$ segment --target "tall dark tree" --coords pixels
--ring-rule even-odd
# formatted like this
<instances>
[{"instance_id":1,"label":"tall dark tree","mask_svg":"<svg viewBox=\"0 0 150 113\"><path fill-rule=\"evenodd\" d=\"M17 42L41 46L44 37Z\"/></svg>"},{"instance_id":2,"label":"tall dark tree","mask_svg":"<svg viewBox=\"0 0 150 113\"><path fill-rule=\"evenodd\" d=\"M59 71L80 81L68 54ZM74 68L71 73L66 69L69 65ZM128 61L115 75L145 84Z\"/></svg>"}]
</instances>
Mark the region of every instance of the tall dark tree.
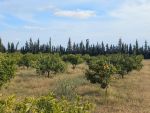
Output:
<instances>
[{"instance_id":1,"label":"tall dark tree","mask_svg":"<svg viewBox=\"0 0 150 113\"><path fill-rule=\"evenodd\" d=\"M125 53L125 44L122 43L121 50L120 52L123 53Z\"/></svg>"},{"instance_id":2,"label":"tall dark tree","mask_svg":"<svg viewBox=\"0 0 150 113\"><path fill-rule=\"evenodd\" d=\"M38 38L36 46L36 53L39 53L40 47L40 40Z\"/></svg>"},{"instance_id":3,"label":"tall dark tree","mask_svg":"<svg viewBox=\"0 0 150 113\"><path fill-rule=\"evenodd\" d=\"M30 49L29 44L26 40L25 47L25 53L29 52Z\"/></svg>"},{"instance_id":4,"label":"tall dark tree","mask_svg":"<svg viewBox=\"0 0 150 113\"><path fill-rule=\"evenodd\" d=\"M110 53L109 49L109 45L107 43L106 46L106 53L109 54Z\"/></svg>"},{"instance_id":5,"label":"tall dark tree","mask_svg":"<svg viewBox=\"0 0 150 113\"><path fill-rule=\"evenodd\" d=\"M129 54L133 54L133 49L131 43L129 46Z\"/></svg>"},{"instance_id":6,"label":"tall dark tree","mask_svg":"<svg viewBox=\"0 0 150 113\"><path fill-rule=\"evenodd\" d=\"M15 47L14 43L11 43L11 53L15 52Z\"/></svg>"},{"instance_id":7,"label":"tall dark tree","mask_svg":"<svg viewBox=\"0 0 150 113\"><path fill-rule=\"evenodd\" d=\"M86 39L86 52L89 52L89 39Z\"/></svg>"},{"instance_id":8,"label":"tall dark tree","mask_svg":"<svg viewBox=\"0 0 150 113\"><path fill-rule=\"evenodd\" d=\"M19 50L18 49L19 43L18 41L15 47L15 51Z\"/></svg>"},{"instance_id":9,"label":"tall dark tree","mask_svg":"<svg viewBox=\"0 0 150 113\"><path fill-rule=\"evenodd\" d=\"M69 38L67 48L67 53L72 53L72 47L71 38Z\"/></svg>"},{"instance_id":10,"label":"tall dark tree","mask_svg":"<svg viewBox=\"0 0 150 113\"><path fill-rule=\"evenodd\" d=\"M73 45L73 54L76 54L77 52L77 48L75 42Z\"/></svg>"},{"instance_id":11,"label":"tall dark tree","mask_svg":"<svg viewBox=\"0 0 150 113\"><path fill-rule=\"evenodd\" d=\"M29 50L32 54L33 50L33 45L34 47L33 43L32 38L30 38L29 45Z\"/></svg>"},{"instance_id":12,"label":"tall dark tree","mask_svg":"<svg viewBox=\"0 0 150 113\"><path fill-rule=\"evenodd\" d=\"M8 43L8 48L7 46L8 49L9 54L11 51L11 46L9 42Z\"/></svg>"},{"instance_id":13,"label":"tall dark tree","mask_svg":"<svg viewBox=\"0 0 150 113\"><path fill-rule=\"evenodd\" d=\"M120 38L118 42L118 50L121 54L122 50L122 39Z\"/></svg>"},{"instance_id":14,"label":"tall dark tree","mask_svg":"<svg viewBox=\"0 0 150 113\"><path fill-rule=\"evenodd\" d=\"M49 53L51 53L52 49L51 37L49 40Z\"/></svg>"},{"instance_id":15,"label":"tall dark tree","mask_svg":"<svg viewBox=\"0 0 150 113\"><path fill-rule=\"evenodd\" d=\"M0 52L5 52L6 49L2 42L2 39L0 37Z\"/></svg>"},{"instance_id":16,"label":"tall dark tree","mask_svg":"<svg viewBox=\"0 0 150 113\"><path fill-rule=\"evenodd\" d=\"M128 44L125 44L125 54L128 54L129 53L129 49Z\"/></svg>"},{"instance_id":17,"label":"tall dark tree","mask_svg":"<svg viewBox=\"0 0 150 113\"><path fill-rule=\"evenodd\" d=\"M144 57L147 58L145 59L150 58L149 55L150 57L149 53L149 50L148 43L149 42L145 41L144 48Z\"/></svg>"},{"instance_id":18,"label":"tall dark tree","mask_svg":"<svg viewBox=\"0 0 150 113\"><path fill-rule=\"evenodd\" d=\"M80 43L80 54L84 54L85 48L82 40Z\"/></svg>"},{"instance_id":19,"label":"tall dark tree","mask_svg":"<svg viewBox=\"0 0 150 113\"><path fill-rule=\"evenodd\" d=\"M147 41L145 41L144 48L144 52L146 53L148 49L148 45Z\"/></svg>"},{"instance_id":20,"label":"tall dark tree","mask_svg":"<svg viewBox=\"0 0 150 113\"><path fill-rule=\"evenodd\" d=\"M139 54L139 47L138 40L136 40L135 49L135 53L138 54Z\"/></svg>"},{"instance_id":21,"label":"tall dark tree","mask_svg":"<svg viewBox=\"0 0 150 113\"><path fill-rule=\"evenodd\" d=\"M103 55L104 53L105 55L105 46L103 42L102 42L101 46L102 50L101 49Z\"/></svg>"}]
</instances>

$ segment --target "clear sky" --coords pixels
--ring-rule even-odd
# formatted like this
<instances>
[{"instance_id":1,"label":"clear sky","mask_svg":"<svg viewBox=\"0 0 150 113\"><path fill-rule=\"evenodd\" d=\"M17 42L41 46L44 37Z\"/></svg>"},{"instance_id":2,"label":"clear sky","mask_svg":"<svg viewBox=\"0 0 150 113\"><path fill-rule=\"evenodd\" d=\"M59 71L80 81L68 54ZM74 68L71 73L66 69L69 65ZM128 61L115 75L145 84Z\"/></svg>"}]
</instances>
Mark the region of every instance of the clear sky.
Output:
<instances>
[{"instance_id":1,"label":"clear sky","mask_svg":"<svg viewBox=\"0 0 150 113\"><path fill-rule=\"evenodd\" d=\"M68 38L71 37L72 41L78 42L85 39L89 38L91 43L101 42L102 41L114 44L117 43L118 39L121 38L128 43L133 43L137 38L141 44L146 40L149 42L150 40L150 0L0 0L0 36L3 40L5 44L9 41L14 42L18 41L22 44L31 37L35 40L38 38L40 39L41 43L46 43L51 36L53 44L59 44L66 45Z\"/></svg>"}]
</instances>

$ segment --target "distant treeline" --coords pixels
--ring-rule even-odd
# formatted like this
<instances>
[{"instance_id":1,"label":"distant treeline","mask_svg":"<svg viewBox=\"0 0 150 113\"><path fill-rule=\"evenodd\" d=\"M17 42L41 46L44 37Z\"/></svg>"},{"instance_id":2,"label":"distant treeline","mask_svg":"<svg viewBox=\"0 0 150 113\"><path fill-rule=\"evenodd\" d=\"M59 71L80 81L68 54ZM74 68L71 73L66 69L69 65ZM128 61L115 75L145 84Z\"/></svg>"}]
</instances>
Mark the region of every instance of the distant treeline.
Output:
<instances>
[{"instance_id":1,"label":"distant treeline","mask_svg":"<svg viewBox=\"0 0 150 113\"><path fill-rule=\"evenodd\" d=\"M100 55L111 54L121 53L126 54L133 54L138 55L142 54L146 60L150 58L150 47L146 40L143 46L139 46L139 44L137 40L136 40L135 44L127 44L122 41L120 38L117 45L108 44L104 44L103 42L95 44L90 44L89 38L88 40L87 38L86 43L82 43L84 42L82 41L79 43L72 42L70 38L69 38L68 42L67 47L61 46L63 45L56 46L52 45L51 40L51 38L50 38L48 43L46 44L40 44L40 40L38 39L37 41L33 42L31 38L30 39L29 41L26 41L25 45L19 49L18 48L19 43L16 44L16 45L12 42L10 43L9 41L7 47L4 46L1 39L0 40L0 52L7 52L9 53L20 52L24 54L27 53L31 53L36 54L40 52L43 53L52 53L69 54L88 54L92 56Z\"/></svg>"}]
</instances>

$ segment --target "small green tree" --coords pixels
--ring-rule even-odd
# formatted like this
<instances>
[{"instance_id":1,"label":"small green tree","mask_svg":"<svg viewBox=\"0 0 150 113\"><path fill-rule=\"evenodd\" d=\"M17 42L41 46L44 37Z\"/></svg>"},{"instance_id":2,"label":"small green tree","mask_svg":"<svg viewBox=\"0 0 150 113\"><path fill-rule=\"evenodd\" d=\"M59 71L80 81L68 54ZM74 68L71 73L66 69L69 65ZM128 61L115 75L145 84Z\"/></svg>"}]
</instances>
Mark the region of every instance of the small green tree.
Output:
<instances>
[{"instance_id":1,"label":"small green tree","mask_svg":"<svg viewBox=\"0 0 150 113\"><path fill-rule=\"evenodd\" d=\"M134 64L133 67L134 69L139 71L140 70L141 70L143 66L142 62L144 58L142 55L137 55L139 56L132 56L134 60Z\"/></svg>"},{"instance_id":2,"label":"small green tree","mask_svg":"<svg viewBox=\"0 0 150 113\"><path fill-rule=\"evenodd\" d=\"M28 68L32 66L32 61L34 56L33 55L33 54L28 53L24 55L23 55L18 63L19 66L24 66Z\"/></svg>"},{"instance_id":3,"label":"small green tree","mask_svg":"<svg viewBox=\"0 0 150 113\"><path fill-rule=\"evenodd\" d=\"M4 57L2 58L1 56L0 61L0 87L5 83L15 76L16 69L16 65L15 61L8 57Z\"/></svg>"},{"instance_id":4,"label":"small green tree","mask_svg":"<svg viewBox=\"0 0 150 113\"><path fill-rule=\"evenodd\" d=\"M80 55L76 55L71 54L63 56L63 60L71 63L73 67L71 68L75 69L77 65L83 63L83 60Z\"/></svg>"},{"instance_id":5,"label":"small green tree","mask_svg":"<svg viewBox=\"0 0 150 113\"><path fill-rule=\"evenodd\" d=\"M14 53L8 53L7 56L11 59L12 59L17 63L15 64L19 65L19 63L23 55L24 54L18 53L20 52L16 52Z\"/></svg>"},{"instance_id":6,"label":"small green tree","mask_svg":"<svg viewBox=\"0 0 150 113\"><path fill-rule=\"evenodd\" d=\"M82 56L83 60L87 63L89 63L91 59L90 55L86 54Z\"/></svg>"},{"instance_id":7,"label":"small green tree","mask_svg":"<svg viewBox=\"0 0 150 113\"><path fill-rule=\"evenodd\" d=\"M42 57L38 60L37 65L37 69L36 67L37 73L42 74L48 73L47 74L47 76L50 77L50 74L55 74L60 72L64 72L66 68L66 65L58 55L52 55L48 56L40 56Z\"/></svg>"},{"instance_id":8,"label":"small green tree","mask_svg":"<svg viewBox=\"0 0 150 113\"><path fill-rule=\"evenodd\" d=\"M89 68L86 73L86 75L87 79L91 81L91 83L99 83L101 84L101 88L103 88L103 89L107 88L109 84L111 79L111 75L112 75L116 72L116 68L111 64L107 61L103 60L99 60L95 61L91 61L89 64Z\"/></svg>"},{"instance_id":9,"label":"small green tree","mask_svg":"<svg viewBox=\"0 0 150 113\"><path fill-rule=\"evenodd\" d=\"M133 70L139 70L141 69L143 65L142 64L143 56L139 55L138 56L132 55L134 56L125 55L117 54L115 55L111 55L110 58L111 63L117 68L117 74L121 75L122 78L124 78L124 74L125 75L132 71Z\"/></svg>"},{"instance_id":10,"label":"small green tree","mask_svg":"<svg viewBox=\"0 0 150 113\"><path fill-rule=\"evenodd\" d=\"M89 69L87 70L86 75L87 79L90 80L91 83L99 83L101 88L104 89L105 89L105 100L107 97L107 93L108 85L109 85L111 80L111 76L116 72L116 68L106 60L102 59L98 60L91 61L88 65L89 65Z\"/></svg>"}]
</instances>

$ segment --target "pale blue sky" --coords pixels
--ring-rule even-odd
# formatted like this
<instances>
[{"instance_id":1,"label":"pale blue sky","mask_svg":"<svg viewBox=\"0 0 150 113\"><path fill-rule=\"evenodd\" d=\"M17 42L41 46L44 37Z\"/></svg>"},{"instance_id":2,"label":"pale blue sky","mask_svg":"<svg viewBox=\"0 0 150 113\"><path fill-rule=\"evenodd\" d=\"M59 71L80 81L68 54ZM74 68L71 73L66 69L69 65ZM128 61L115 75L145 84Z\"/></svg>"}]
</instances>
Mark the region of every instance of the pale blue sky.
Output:
<instances>
[{"instance_id":1,"label":"pale blue sky","mask_svg":"<svg viewBox=\"0 0 150 113\"><path fill-rule=\"evenodd\" d=\"M124 41L128 43L133 43L137 38L141 44L146 40L150 41L150 0L0 0L0 35L5 43L9 41L17 42L18 40L22 44L31 37L35 40L38 38L41 40L41 43L46 43L49 39L49 37L52 37L53 44L59 44L66 45L68 38L71 37L72 41L78 42L85 39L89 38L92 43L100 42L102 41L110 43L117 43L118 39L121 37Z\"/></svg>"}]
</instances>

